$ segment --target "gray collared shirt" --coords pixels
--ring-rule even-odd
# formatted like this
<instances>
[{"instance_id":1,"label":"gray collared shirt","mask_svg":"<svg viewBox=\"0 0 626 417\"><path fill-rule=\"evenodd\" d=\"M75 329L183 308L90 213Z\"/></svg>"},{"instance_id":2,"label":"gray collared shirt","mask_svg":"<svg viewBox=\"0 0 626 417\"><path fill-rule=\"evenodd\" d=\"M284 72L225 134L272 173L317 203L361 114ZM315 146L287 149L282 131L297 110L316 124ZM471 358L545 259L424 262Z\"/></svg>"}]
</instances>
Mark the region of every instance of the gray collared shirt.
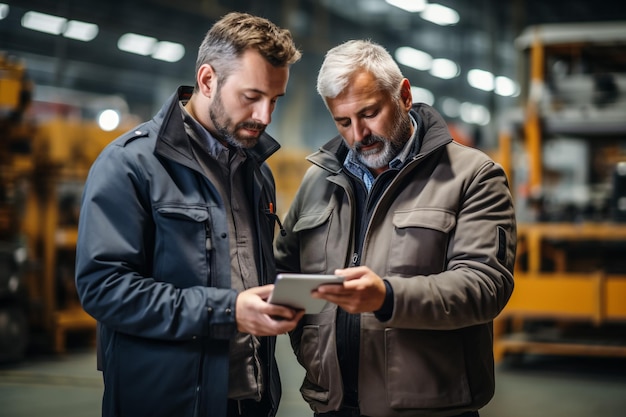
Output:
<instances>
[{"instance_id":1,"label":"gray collared shirt","mask_svg":"<svg viewBox=\"0 0 626 417\"><path fill-rule=\"evenodd\" d=\"M215 186L222 198L227 215L229 232L230 259L231 271L231 287L239 292L251 287L258 286L256 231L252 209L246 190L244 171L242 167L248 156L243 149L226 147L186 111L181 101L182 114L186 132L192 140L194 155L206 175ZM230 349L229 382L229 398L237 400L248 399L260 400L264 387L264 379L259 352L260 342L258 337L240 332L231 340Z\"/></svg>"}]
</instances>

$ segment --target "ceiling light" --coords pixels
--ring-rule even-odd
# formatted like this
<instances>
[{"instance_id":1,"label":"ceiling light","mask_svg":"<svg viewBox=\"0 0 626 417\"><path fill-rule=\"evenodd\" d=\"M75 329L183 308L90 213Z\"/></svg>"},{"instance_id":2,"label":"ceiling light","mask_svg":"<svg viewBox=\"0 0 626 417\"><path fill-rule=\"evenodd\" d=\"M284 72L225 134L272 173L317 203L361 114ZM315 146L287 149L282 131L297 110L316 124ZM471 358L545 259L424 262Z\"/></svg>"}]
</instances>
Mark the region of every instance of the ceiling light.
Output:
<instances>
[{"instance_id":1,"label":"ceiling light","mask_svg":"<svg viewBox=\"0 0 626 417\"><path fill-rule=\"evenodd\" d=\"M519 95L519 88L516 82L511 79L507 77L501 76L495 77L495 93L499 95L504 96L510 97Z\"/></svg>"},{"instance_id":2,"label":"ceiling light","mask_svg":"<svg viewBox=\"0 0 626 417\"><path fill-rule=\"evenodd\" d=\"M428 4L424 10L419 14L422 18L433 23L444 26L449 25L453 25L459 22L460 18L458 13L456 10L437 4Z\"/></svg>"},{"instance_id":3,"label":"ceiling light","mask_svg":"<svg viewBox=\"0 0 626 417\"><path fill-rule=\"evenodd\" d=\"M9 5L8 5L4 3L0 3L0 20L1 20L7 17L9 12Z\"/></svg>"},{"instance_id":4,"label":"ceiling light","mask_svg":"<svg viewBox=\"0 0 626 417\"><path fill-rule=\"evenodd\" d=\"M93 40L97 36L99 29L96 24L88 23L74 20L68 21L68 23L63 34L64 37L87 42Z\"/></svg>"},{"instance_id":5,"label":"ceiling light","mask_svg":"<svg viewBox=\"0 0 626 417\"><path fill-rule=\"evenodd\" d=\"M426 89L414 86L411 86L412 99L413 103L425 103L429 105L433 105L434 101L434 96L432 92Z\"/></svg>"},{"instance_id":6,"label":"ceiling light","mask_svg":"<svg viewBox=\"0 0 626 417\"><path fill-rule=\"evenodd\" d=\"M472 87L486 91L492 91L494 88L494 78L493 74L487 71L477 69L473 69L468 71L467 78L468 82Z\"/></svg>"},{"instance_id":7,"label":"ceiling light","mask_svg":"<svg viewBox=\"0 0 626 417\"><path fill-rule=\"evenodd\" d=\"M388 12L388 7L386 7L384 3L380 2L380 0L361 0L358 2L358 6L361 12L367 14L379 14Z\"/></svg>"},{"instance_id":8,"label":"ceiling light","mask_svg":"<svg viewBox=\"0 0 626 417\"><path fill-rule=\"evenodd\" d=\"M430 69L432 64L433 59L430 55L425 52L409 47L399 47L395 52L395 57L396 61L403 65L411 67L416 69L425 71Z\"/></svg>"},{"instance_id":9,"label":"ceiling light","mask_svg":"<svg viewBox=\"0 0 626 417\"><path fill-rule=\"evenodd\" d=\"M450 79L458 76L460 72L459 67L454 61L446 59L435 59L432 61L432 65L430 69L430 74L436 77L444 79Z\"/></svg>"},{"instance_id":10,"label":"ceiling light","mask_svg":"<svg viewBox=\"0 0 626 417\"><path fill-rule=\"evenodd\" d=\"M157 41L155 38L136 34L132 33L126 33L119 38L117 46L120 50L145 56L150 55L153 51L155 45Z\"/></svg>"},{"instance_id":11,"label":"ceiling light","mask_svg":"<svg viewBox=\"0 0 626 417\"><path fill-rule=\"evenodd\" d=\"M442 110L446 116L453 118L459 117L460 113L460 107L461 103L457 100L453 98L447 97L442 99L441 106Z\"/></svg>"},{"instance_id":12,"label":"ceiling light","mask_svg":"<svg viewBox=\"0 0 626 417\"><path fill-rule=\"evenodd\" d=\"M120 115L117 111L110 109L106 109L99 114L98 119L98 124L102 130L107 131L111 131L115 129L119 126L120 120Z\"/></svg>"},{"instance_id":13,"label":"ceiling light","mask_svg":"<svg viewBox=\"0 0 626 417\"><path fill-rule=\"evenodd\" d=\"M471 103L467 102L463 102L460 107L460 112L461 118L464 122L473 124L482 125L482 126L487 125L490 121L490 113L488 109L484 106Z\"/></svg>"},{"instance_id":14,"label":"ceiling light","mask_svg":"<svg viewBox=\"0 0 626 417\"><path fill-rule=\"evenodd\" d=\"M152 58L161 60L169 62L175 62L179 61L183 57L185 53L185 49L183 45L178 43L171 42L165 41L159 41L156 45L152 54Z\"/></svg>"},{"instance_id":15,"label":"ceiling light","mask_svg":"<svg viewBox=\"0 0 626 417\"><path fill-rule=\"evenodd\" d=\"M423 11L426 7L426 0L386 0L387 3L391 5L412 13Z\"/></svg>"},{"instance_id":16,"label":"ceiling light","mask_svg":"<svg viewBox=\"0 0 626 417\"><path fill-rule=\"evenodd\" d=\"M22 26L29 29L52 34L58 35L62 33L66 22L65 18L32 11L28 11L23 15L21 22Z\"/></svg>"}]
</instances>

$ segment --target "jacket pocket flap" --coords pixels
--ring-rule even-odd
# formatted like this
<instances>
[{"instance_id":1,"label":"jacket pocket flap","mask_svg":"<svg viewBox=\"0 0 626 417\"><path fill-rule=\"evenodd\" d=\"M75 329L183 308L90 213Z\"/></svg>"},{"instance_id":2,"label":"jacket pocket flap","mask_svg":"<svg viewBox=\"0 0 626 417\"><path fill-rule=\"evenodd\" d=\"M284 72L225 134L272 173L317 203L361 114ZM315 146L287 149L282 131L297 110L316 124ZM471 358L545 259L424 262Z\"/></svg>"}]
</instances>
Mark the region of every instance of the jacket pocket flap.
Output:
<instances>
[{"instance_id":1,"label":"jacket pocket flap","mask_svg":"<svg viewBox=\"0 0 626 417\"><path fill-rule=\"evenodd\" d=\"M321 212L313 213L304 215L298 219L293 228L293 232L301 232L299 231L314 229L327 222L331 215L332 210L328 209Z\"/></svg>"},{"instance_id":2,"label":"jacket pocket flap","mask_svg":"<svg viewBox=\"0 0 626 417\"><path fill-rule=\"evenodd\" d=\"M446 233L453 229L456 224L456 220L454 214L448 210L429 208L416 208L418 209L396 211L393 216L393 225L397 228L423 227L440 231Z\"/></svg>"},{"instance_id":3,"label":"jacket pocket flap","mask_svg":"<svg viewBox=\"0 0 626 417\"><path fill-rule=\"evenodd\" d=\"M166 217L174 218L178 218L184 220L189 220L199 222L205 222L209 217L208 209L199 207L179 206L163 206L158 208L157 207L157 212L162 215Z\"/></svg>"}]
</instances>

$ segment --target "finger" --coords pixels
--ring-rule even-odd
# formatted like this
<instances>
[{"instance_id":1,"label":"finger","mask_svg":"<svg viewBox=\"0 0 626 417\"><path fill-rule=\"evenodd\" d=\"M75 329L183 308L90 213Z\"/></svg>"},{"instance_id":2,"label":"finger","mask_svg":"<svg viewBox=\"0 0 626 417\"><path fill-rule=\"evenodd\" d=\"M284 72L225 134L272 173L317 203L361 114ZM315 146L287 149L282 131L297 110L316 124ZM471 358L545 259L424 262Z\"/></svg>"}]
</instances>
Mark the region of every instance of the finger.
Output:
<instances>
[{"instance_id":1,"label":"finger","mask_svg":"<svg viewBox=\"0 0 626 417\"><path fill-rule=\"evenodd\" d=\"M351 302L353 298L347 295L325 294L320 294L317 298L323 299L334 304L340 305Z\"/></svg>"},{"instance_id":2,"label":"finger","mask_svg":"<svg viewBox=\"0 0 626 417\"><path fill-rule=\"evenodd\" d=\"M288 320L292 320L297 314L297 310L288 307L272 304L267 304L266 308L264 309L264 313L272 317L274 317Z\"/></svg>"},{"instance_id":3,"label":"finger","mask_svg":"<svg viewBox=\"0 0 626 417\"><path fill-rule=\"evenodd\" d=\"M292 330L297 324L306 312L303 310L299 310L290 318L281 318L274 316L270 317L275 321L274 326L278 326L279 332L283 333L284 332Z\"/></svg>"},{"instance_id":4,"label":"finger","mask_svg":"<svg viewBox=\"0 0 626 417\"><path fill-rule=\"evenodd\" d=\"M292 330L296 327L298 323L305 313L304 310L299 310L291 319L282 318L275 316L271 316L271 321L268 325L264 330L265 335L273 335L284 334Z\"/></svg>"},{"instance_id":5,"label":"finger","mask_svg":"<svg viewBox=\"0 0 626 417\"><path fill-rule=\"evenodd\" d=\"M344 276L346 281L357 279L367 274L371 270L367 267L363 266L359 266L357 267L353 267L341 269L337 269L333 272L337 275Z\"/></svg>"},{"instance_id":6,"label":"finger","mask_svg":"<svg viewBox=\"0 0 626 417\"><path fill-rule=\"evenodd\" d=\"M322 285L313 290L312 293L319 292L317 293L324 294L339 294L343 292L343 285Z\"/></svg>"},{"instance_id":7,"label":"finger","mask_svg":"<svg viewBox=\"0 0 626 417\"><path fill-rule=\"evenodd\" d=\"M271 293L274 287L274 284L269 284L265 285L251 288L247 290L255 294L264 299L266 299Z\"/></svg>"}]
</instances>

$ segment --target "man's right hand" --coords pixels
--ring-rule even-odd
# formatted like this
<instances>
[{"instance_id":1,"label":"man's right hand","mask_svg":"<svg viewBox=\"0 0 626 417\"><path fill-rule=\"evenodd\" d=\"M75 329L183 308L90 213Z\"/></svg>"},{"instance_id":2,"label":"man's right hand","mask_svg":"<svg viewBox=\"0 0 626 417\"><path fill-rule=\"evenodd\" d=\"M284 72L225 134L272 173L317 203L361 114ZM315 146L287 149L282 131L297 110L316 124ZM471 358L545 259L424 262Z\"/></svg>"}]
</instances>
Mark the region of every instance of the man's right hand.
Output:
<instances>
[{"instance_id":1,"label":"man's right hand","mask_svg":"<svg viewBox=\"0 0 626 417\"><path fill-rule=\"evenodd\" d=\"M285 333L295 328L295 327L304 314L304 311L299 311L288 307L271 304L266 301L273 290L274 284L269 284L264 286L251 288L239 293L236 300L236 319L238 331L251 334L258 336L272 336Z\"/></svg>"}]
</instances>

